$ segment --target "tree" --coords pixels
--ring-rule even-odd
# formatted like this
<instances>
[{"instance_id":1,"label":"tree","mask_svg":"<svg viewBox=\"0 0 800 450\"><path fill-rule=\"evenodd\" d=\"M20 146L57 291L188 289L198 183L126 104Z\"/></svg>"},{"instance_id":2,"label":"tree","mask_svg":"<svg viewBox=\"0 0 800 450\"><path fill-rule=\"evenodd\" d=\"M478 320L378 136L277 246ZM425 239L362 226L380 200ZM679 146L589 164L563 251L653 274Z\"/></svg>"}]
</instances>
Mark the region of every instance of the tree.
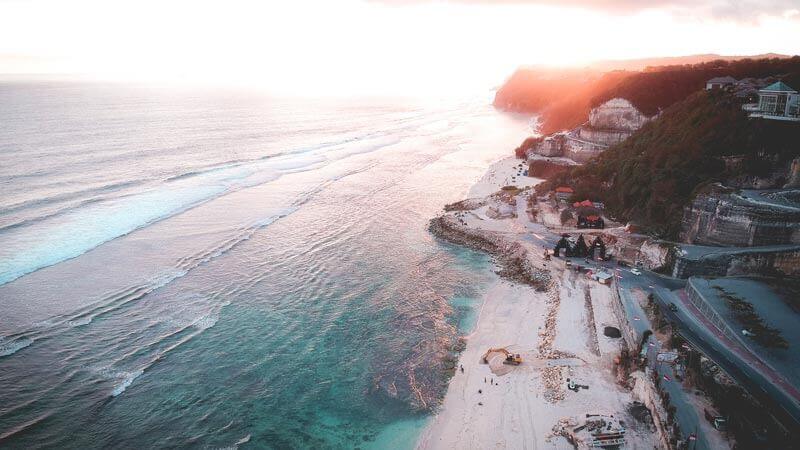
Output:
<instances>
[{"instance_id":1,"label":"tree","mask_svg":"<svg viewBox=\"0 0 800 450\"><path fill-rule=\"evenodd\" d=\"M588 247L585 241L583 234L580 234L576 243L574 250L574 255L580 257L584 257L588 255Z\"/></svg>"}]
</instances>

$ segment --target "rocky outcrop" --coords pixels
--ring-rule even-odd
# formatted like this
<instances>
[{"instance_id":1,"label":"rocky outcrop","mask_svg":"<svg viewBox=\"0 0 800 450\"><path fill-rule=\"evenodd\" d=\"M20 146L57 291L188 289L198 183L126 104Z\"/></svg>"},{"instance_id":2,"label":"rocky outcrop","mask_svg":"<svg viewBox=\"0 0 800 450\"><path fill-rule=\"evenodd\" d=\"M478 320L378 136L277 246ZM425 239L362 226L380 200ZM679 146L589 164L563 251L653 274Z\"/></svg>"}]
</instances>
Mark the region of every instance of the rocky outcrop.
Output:
<instances>
[{"instance_id":1,"label":"rocky outcrop","mask_svg":"<svg viewBox=\"0 0 800 450\"><path fill-rule=\"evenodd\" d=\"M792 244L800 244L800 208L792 206L791 202L794 197L791 192L768 192L763 195L755 193L741 193L715 184L706 192L697 195L690 205L685 208L681 228L681 240L687 243L705 245L738 246L758 246Z\"/></svg>"},{"instance_id":2,"label":"rocky outcrop","mask_svg":"<svg viewBox=\"0 0 800 450\"><path fill-rule=\"evenodd\" d=\"M574 163L565 161L564 158L552 158L533 157L529 162L528 175L534 177L548 179L555 175L566 171L573 167Z\"/></svg>"},{"instance_id":3,"label":"rocky outcrop","mask_svg":"<svg viewBox=\"0 0 800 450\"><path fill-rule=\"evenodd\" d=\"M563 156L580 163L584 163L605 151L609 146L619 143L626 139L644 124L648 119L627 100L619 98L614 98L591 110L588 122L583 125L568 132L561 132L546 137L533 148L532 153L543 156Z\"/></svg>"},{"instance_id":4,"label":"rocky outcrop","mask_svg":"<svg viewBox=\"0 0 800 450\"><path fill-rule=\"evenodd\" d=\"M634 106L628 100L621 98L614 98L591 110L589 117L589 124L592 128L606 130L626 131L630 133L639 129L649 120Z\"/></svg>"},{"instance_id":5,"label":"rocky outcrop","mask_svg":"<svg viewBox=\"0 0 800 450\"><path fill-rule=\"evenodd\" d=\"M796 188L800 187L800 157L793 159L790 165L789 173L787 182L784 187L789 188Z\"/></svg>"},{"instance_id":6,"label":"rocky outcrop","mask_svg":"<svg viewBox=\"0 0 800 450\"><path fill-rule=\"evenodd\" d=\"M485 252L495 257L500 267L499 275L510 280L530 285L539 290L546 290L551 282L550 271L533 266L528 256L528 251L519 242L509 242L499 235L491 232L471 229L461 225L455 218L445 215L432 219L429 224L429 231L436 236L449 242Z\"/></svg>"}]
</instances>

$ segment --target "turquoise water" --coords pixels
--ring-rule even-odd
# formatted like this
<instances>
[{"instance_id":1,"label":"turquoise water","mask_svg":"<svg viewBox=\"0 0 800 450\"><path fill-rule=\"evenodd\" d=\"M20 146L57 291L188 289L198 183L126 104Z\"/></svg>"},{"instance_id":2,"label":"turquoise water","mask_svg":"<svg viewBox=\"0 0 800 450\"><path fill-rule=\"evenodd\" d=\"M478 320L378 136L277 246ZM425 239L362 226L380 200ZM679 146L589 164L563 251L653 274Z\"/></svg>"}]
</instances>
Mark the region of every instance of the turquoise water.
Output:
<instances>
[{"instance_id":1,"label":"turquoise water","mask_svg":"<svg viewBox=\"0 0 800 450\"><path fill-rule=\"evenodd\" d=\"M177 92L154 88L61 84L0 84L0 178L0 408L0 446L7 448L198 448L411 448L447 384L458 336L473 329L481 295L495 279L487 256L441 243L427 233L427 222L445 203L459 199L492 161L505 154L524 136L526 121L500 115L480 101L427 102L391 99L321 101L267 98L247 93Z\"/></svg>"}]
</instances>

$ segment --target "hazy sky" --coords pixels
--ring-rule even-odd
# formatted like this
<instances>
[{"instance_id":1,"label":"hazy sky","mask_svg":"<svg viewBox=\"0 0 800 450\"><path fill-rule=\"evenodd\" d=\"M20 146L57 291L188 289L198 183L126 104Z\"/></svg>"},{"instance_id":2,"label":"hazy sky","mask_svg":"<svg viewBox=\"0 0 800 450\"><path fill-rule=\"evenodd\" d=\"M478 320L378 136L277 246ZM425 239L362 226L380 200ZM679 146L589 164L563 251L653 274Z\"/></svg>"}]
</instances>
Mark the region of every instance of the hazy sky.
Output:
<instances>
[{"instance_id":1,"label":"hazy sky","mask_svg":"<svg viewBox=\"0 0 800 450\"><path fill-rule=\"evenodd\" d=\"M727 54L800 53L800 0L565 0L462 0L449 2L422 0L327 1L171 0L0 0L0 73L69 73L100 79L246 85L283 93L334 94L480 91L499 84L517 66L527 64L581 64L592 60L713 53Z\"/></svg>"}]
</instances>

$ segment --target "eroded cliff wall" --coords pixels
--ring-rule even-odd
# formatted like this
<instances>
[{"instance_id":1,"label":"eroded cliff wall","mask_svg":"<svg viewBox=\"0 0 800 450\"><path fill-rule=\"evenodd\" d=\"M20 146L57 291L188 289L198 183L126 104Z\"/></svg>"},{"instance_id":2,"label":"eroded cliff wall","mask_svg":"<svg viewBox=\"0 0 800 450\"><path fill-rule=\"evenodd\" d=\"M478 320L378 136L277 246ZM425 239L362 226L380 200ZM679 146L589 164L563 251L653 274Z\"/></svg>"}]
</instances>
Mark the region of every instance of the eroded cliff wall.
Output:
<instances>
[{"instance_id":1,"label":"eroded cliff wall","mask_svg":"<svg viewBox=\"0 0 800 450\"><path fill-rule=\"evenodd\" d=\"M681 228L681 240L687 243L705 245L734 246L758 246L792 244L800 244L800 209L787 204L771 203L768 197L761 199L739 194L735 191L715 185L709 192L699 194L689 206L685 208Z\"/></svg>"}]
</instances>

